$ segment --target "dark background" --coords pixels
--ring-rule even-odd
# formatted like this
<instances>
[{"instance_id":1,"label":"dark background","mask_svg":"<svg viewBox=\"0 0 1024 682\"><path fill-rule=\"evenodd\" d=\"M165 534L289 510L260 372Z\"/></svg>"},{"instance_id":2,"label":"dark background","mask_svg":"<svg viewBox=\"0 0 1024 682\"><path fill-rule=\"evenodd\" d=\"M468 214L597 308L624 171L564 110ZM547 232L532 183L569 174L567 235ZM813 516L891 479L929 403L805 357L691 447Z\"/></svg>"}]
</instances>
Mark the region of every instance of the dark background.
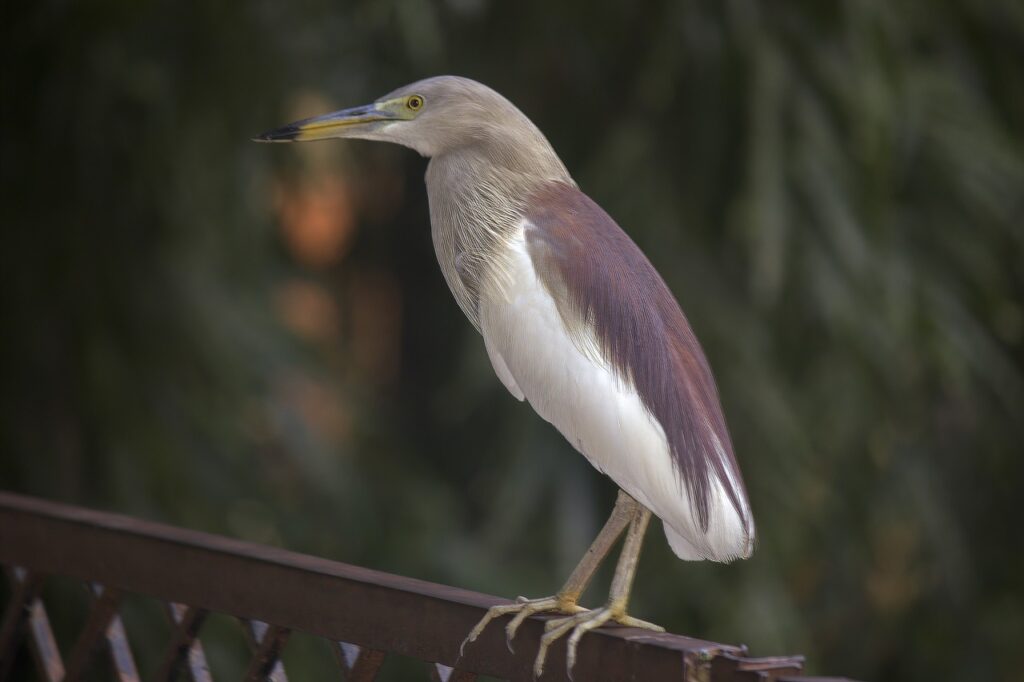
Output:
<instances>
[{"instance_id":1,"label":"dark background","mask_svg":"<svg viewBox=\"0 0 1024 682\"><path fill-rule=\"evenodd\" d=\"M750 646L753 654L805 653L812 671L876 680L1013 680L1024 636L1024 562L1019 493L1024 477L1024 4L1011 0L592 3L385 0L379 2L33 1L0 9L0 487L272 544L396 573L509 596L551 594L561 583L612 507L614 488L494 378L480 340L450 298L431 249L421 158L408 150L354 141L265 147L249 137L299 117L366 102L413 79L441 73L473 76L509 96L546 133L584 190L605 207L647 252L683 305L715 370L760 532L754 558L729 566L675 560L657 523L647 538L631 611L678 632ZM216 671L237 671L224 628L213 624L206 642ZM145 663L163 644L133 641ZM603 600L608 572L584 602Z\"/></svg>"}]
</instances>

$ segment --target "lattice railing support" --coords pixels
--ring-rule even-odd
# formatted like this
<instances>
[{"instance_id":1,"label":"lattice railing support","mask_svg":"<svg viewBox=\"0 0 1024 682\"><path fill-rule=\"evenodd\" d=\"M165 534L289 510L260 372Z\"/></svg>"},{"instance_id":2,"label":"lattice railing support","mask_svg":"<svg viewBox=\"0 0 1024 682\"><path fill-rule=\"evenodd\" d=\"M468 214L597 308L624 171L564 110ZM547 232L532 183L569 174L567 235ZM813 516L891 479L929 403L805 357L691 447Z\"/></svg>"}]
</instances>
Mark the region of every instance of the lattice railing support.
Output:
<instances>
[{"instance_id":1,"label":"lattice railing support","mask_svg":"<svg viewBox=\"0 0 1024 682\"><path fill-rule=\"evenodd\" d=\"M288 682L281 655L293 631L320 637L331 646L340 678L346 682L373 682L388 654L428 661L422 676L439 682L474 682L479 674L517 681L532 680L532 665L545 620L533 617L522 623L515 652L508 652L500 623L487 630L460 656L460 641L491 606L507 602L494 597L220 537L0 492L0 564L6 565L11 596L0 625L0 682L9 679L18 650L27 643L39 677L46 682L80 680L101 648L108 655L119 682L132 682L139 677L118 609L126 592L151 596L163 603L170 626L169 638L154 679L162 682L186 677L195 682L213 682L199 633L210 612L237 617L253 650L244 679ZM811 682L799 676L803 657L750 658L744 647L626 628L601 628L580 640L575 679L596 682L630 679L699 682ZM88 585L89 610L84 627L72 645L65 669L41 598L45 575L63 575ZM564 657L553 650L543 680L565 680Z\"/></svg>"},{"instance_id":2,"label":"lattice railing support","mask_svg":"<svg viewBox=\"0 0 1024 682\"><path fill-rule=\"evenodd\" d=\"M248 641L253 651L253 655L244 679L248 682L289 682L283 663L279 660L280 652L286 644L290 635L289 629L255 620L244 621Z\"/></svg>"},{"instance_id":3,"label":"lattice railing support","mask_svg":"<svg viewBox=\"0 0 1024 682\"><path fill-rule=\"evenodd\" d=\"M173 629L171 638L155 678L162 682L176 679L184 671L192 682L213 682L203 647L198 638L199 630L206 619L208 612L204 609L171 602L164 605L165 614Z\"/></svg>"},{"instance_id":4,"label":"lattice railing support","mask_svg":"<svg viewBox=\"0 0 1024 682\"><path fill-rule=\"evenodd\" d=\"M37 669L46 682L58 682L65 678L65 669L49 623L48 617L40 597L44 579L41 574L29 571L21 567L15 566L5 570L11 587L12 597L0 628L0 681L8 678L15 659L16 650L27 630L29 647Z\"/></svg>"}]
</instances>

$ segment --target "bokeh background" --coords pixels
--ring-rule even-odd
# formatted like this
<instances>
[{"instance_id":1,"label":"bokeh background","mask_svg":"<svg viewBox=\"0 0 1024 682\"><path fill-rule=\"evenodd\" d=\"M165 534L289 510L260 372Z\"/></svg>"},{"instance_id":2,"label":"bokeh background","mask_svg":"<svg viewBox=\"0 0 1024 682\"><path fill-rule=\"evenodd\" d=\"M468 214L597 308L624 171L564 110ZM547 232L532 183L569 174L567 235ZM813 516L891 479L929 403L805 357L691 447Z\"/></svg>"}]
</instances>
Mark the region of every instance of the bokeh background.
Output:
<instances>
[{"instance_id":1,"label":"bokeh background","mask_svg":"<svg viewBox=\"0 0 1024 682\"><path fill-rule=\"evenodd\" d=\"M1019 0L968 0L607 3L383 0L220 3L194 0L38 0L0 8L0 487L257 541L392 572L503 595L545 595L557 588L603 522L616 491L525 405L514 401L494 377L481 343L445 288L432 251L422 176L427 162L411 151L358 141L265 147L249 137L299 117L366 102L410 80L445 72L474 77L505 93L544 130L578 181L644 248L676 294L702 341L715 371L759 527L759 547L751 560L728 566L678 562L653 526L640 568L632 611L678 632L750 646L753 654L806 653L811 671L875 680L1014 680L1024 635L1024 548L1020 499L1024 473L1024 6ZM235 671L231 657L213 625L208 647L216 671ZM586 601L603 600L607 572ZM144 660L159 643L133 642Z\"/></svg>"}]
</instances>

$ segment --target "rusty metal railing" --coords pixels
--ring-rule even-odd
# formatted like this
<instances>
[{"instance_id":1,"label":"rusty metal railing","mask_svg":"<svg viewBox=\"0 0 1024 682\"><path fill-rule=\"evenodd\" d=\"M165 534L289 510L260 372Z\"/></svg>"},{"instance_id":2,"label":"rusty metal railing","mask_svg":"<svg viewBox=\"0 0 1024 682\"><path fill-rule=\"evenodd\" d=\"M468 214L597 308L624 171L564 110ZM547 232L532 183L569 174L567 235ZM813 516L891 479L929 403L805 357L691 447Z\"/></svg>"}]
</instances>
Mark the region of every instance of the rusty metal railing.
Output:
<instances>
[{"instance_id":1,"label":"rusty metal railing","mask_svg":"<svg viewBox=\"0 0 1024 682\"><path fill-rule=\"evenodd\" d=\"M0 627L0 681L9 677L19 650L30 649L37 677L48 682L81 680L97 656L105 655L118 682L141 679L118 608L125 593L155 596L165 604L170 633L160 665L145 678L205 682L212 680L200 636L205 619L211 611L237 617L252 648L245 680L288 680L280 655L293 631L320 636L334 652L340 679L350 682L374 681L386 656L400 655L425 661L423 678L444 682L472 682L479 673L510 680L528 680L545 618L536 616L523 624L514 654L506 648L502 627L491 627L458 658L460 641L490 606L506 601L494 597L227 538L8 493L0 492L0 562L6 569L11 594ZM676 680L687 682L776 680L786 682L801 680L802 657L748 658L744 647L625 628L605 628L586 635L580 643L574 678L579 682ZM48 575L79 579L86 587L90 606L84 626L67 655L62 658L40 595ZM565 679L563 644L551 651L543 680Z\"/></svg>"}]
</instances>

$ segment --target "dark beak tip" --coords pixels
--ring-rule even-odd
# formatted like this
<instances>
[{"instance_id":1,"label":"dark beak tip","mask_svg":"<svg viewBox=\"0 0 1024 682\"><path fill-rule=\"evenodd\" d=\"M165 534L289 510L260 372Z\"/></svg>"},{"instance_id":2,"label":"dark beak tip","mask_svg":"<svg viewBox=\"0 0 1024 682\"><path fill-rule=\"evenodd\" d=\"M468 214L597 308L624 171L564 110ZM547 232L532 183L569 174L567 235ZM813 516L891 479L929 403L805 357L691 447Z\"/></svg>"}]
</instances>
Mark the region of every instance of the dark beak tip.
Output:
<instances>
[{"instance_id":1,"label":"dark beak tip","mask_svg":"<svg viewBox=\"0 0 1024 682\"><path fill-rule=\"evenodd\" d=\"M288 127L276 129L263 133L251 138L252 141L262 143L293 142L298 133L298 129L292 126L286 126Z\"/></svg>"}]
</instances>

